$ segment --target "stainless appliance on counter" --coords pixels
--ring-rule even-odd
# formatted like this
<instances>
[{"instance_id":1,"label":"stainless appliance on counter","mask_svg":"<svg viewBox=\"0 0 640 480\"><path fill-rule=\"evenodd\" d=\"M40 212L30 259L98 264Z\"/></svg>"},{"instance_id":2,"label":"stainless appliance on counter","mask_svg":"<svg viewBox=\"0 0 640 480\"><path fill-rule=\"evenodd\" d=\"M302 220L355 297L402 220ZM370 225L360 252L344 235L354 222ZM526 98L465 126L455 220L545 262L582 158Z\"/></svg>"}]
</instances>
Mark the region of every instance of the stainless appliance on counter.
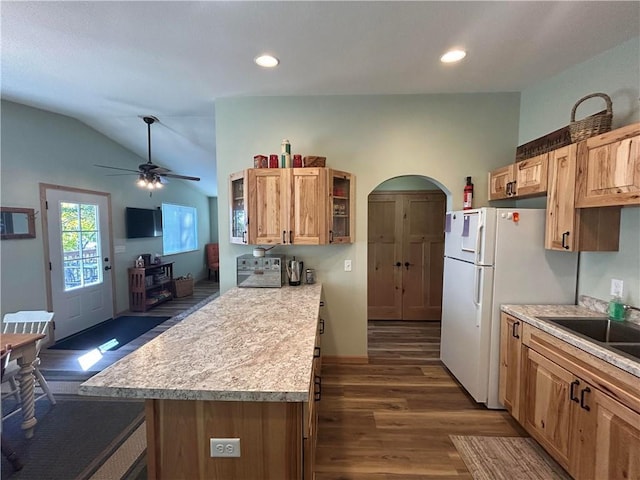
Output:
<instances>
[{"instance_id":1,"label":"stainless appliance on counter","mask_svg":"<svg viewBox=\"0 0 640 480\"><path fill-rule=\"evenodd\" d=\"M278 254L266 254L261 257L256 257L251 254L246 254L237 257L237 287L267 288L279 288L283 286L287 277L285 265L285 256Z\"/></svg>"}]
</instances>

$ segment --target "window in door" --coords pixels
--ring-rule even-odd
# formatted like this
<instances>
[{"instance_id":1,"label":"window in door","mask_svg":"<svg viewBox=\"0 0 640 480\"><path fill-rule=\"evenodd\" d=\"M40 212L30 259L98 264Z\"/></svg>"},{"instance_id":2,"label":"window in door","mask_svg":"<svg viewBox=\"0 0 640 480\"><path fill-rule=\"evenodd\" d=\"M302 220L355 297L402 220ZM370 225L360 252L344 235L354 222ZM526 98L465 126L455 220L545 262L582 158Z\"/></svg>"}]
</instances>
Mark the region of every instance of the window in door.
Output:
<instances>
[{"instance_id":1,"label":"window in door","mask_svg":"<svg viewBox=\"0 0 640 480\"><path fill-rule=\"evenodd\" d=\"M103 274L100 261L101 255L100 234L98 222L98 205L93 204L71 203L62 202L60 206L61 244L62 250L64 282L64 290L68 291L102 283L103 279Z\"/></svg>"}]
</instances>

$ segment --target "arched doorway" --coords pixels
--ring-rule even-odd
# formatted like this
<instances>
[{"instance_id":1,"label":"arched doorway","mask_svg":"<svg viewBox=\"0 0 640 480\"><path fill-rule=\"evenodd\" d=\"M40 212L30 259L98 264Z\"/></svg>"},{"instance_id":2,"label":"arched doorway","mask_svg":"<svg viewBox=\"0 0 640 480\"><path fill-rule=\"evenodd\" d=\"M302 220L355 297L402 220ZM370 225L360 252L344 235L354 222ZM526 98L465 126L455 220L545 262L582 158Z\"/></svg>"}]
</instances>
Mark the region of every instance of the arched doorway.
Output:
<instances>
[{"instance_id":1,"label":"arched doorway","mask_svg":"<svg viewBox=\"0 0 640 480\"><path fill-rule=\"evenodd\" d=\"M390 179L380 184L369 194L368 215L368 270L367 274L368 294L368 320L403 320L440 321L441 315L444 239L444 223L447 201L447 196L439 184L423 176L409 175Z\"/></svg>"}]
</instances>

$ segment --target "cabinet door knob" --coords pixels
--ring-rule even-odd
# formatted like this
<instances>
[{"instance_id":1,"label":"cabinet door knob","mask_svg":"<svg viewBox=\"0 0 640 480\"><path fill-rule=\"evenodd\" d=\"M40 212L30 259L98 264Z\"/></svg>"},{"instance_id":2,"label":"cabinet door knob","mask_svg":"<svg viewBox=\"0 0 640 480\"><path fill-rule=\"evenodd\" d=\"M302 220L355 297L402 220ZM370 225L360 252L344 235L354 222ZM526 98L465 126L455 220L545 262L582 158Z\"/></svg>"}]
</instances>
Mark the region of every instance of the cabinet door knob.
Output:
<instances>
[{"instance_id":1,"label":"cabinet door knob","mask_svg":"<svg viewBox=\"0 0 640 480\"><path fill-rule=\"evenodd\" d=\"M399 262L396 262L394 266L396 267L400 267L402 266L401 262L397 261Z\"/></svg>"}]
</instances>

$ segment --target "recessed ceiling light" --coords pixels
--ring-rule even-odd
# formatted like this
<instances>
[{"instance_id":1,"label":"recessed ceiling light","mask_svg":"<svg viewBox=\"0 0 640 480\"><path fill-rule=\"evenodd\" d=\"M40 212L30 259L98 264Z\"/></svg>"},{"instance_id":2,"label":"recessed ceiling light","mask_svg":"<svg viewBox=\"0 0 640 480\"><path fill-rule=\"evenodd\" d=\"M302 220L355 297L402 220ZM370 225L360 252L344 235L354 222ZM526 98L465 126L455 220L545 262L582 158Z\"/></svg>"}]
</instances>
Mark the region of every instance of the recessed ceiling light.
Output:
<instances>
[{"instance_id":1,"label":"recessed ceiling light","mask_svg":"<svg viewBox=\"0 0 640 480\"><path fill-rule=\"evenodd\" d=\"M452 49L441 56L440 60L444 63L452 63L457 62L461 60L466 56L466 51L459 49Z\"/></svg>"},{"instance_id":2,"label":"recessed ceiling light","mask_svg":"<svg viewBox=\"0 0 640 480\"><path fill-rule=\"evenodd\" d=\"M279 60L275 57L270 55L261 55L255 58L254 61L256 64L262 67L271 68L276 66L279 64Z\"/></svg>"}]
</instances>

